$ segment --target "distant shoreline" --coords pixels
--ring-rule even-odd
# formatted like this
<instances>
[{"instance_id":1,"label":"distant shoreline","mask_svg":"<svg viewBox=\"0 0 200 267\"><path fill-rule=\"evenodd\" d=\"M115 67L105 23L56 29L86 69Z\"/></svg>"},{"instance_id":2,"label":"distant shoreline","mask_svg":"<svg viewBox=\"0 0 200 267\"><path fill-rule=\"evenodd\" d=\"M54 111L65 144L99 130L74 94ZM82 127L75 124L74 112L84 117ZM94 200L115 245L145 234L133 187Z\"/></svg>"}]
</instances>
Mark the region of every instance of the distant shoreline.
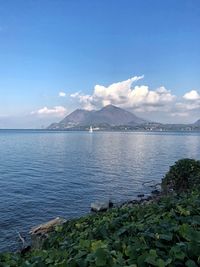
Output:
<instances>
[{"instance_id":1,"label":"distant shoreline","mask_svg":"<svg viewBox=\"0 0 200 267\"><path fill-rule=\"evenodd\" d=\"M196 132L199 133L200 131L200 129L188 130L167 130L146 130L140 129L136 130L132 130L126 129L128 130L120 129L103 129L99 130L93 130L93 133L104 132L137 132L160 133L177 132L183 133L181 132L192 133ZM12 128L14 129L6 128L2 128L0 131L29 131L46 132L88 132L88 130L86 129L41 129L37 128L29 129L18 129Z\"/></svg>"}]
</instances>

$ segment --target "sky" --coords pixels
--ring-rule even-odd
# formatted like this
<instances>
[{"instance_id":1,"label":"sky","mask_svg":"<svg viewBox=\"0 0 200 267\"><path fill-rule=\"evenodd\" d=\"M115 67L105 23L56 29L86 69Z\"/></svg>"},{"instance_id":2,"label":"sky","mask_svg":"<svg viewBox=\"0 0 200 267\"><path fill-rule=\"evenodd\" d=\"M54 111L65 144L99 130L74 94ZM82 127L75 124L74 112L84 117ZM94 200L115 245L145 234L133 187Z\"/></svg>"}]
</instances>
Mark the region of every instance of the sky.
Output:
<instances>
[{"instance_id":1,"label":"sky","mask_svg":"<svg viewBox=\"0 0 200 267\"><path fill-rule=\"evenodd\" d=\"M166 123L189 123L200 119L200 0L169 0L165 1L155 0L20 0L0 0L0 128L40 128L48 126L50 123L59 121L76 108L99 109L108 104L112 104L126 109L143 118Z\"/></svg>"}]
</instances>

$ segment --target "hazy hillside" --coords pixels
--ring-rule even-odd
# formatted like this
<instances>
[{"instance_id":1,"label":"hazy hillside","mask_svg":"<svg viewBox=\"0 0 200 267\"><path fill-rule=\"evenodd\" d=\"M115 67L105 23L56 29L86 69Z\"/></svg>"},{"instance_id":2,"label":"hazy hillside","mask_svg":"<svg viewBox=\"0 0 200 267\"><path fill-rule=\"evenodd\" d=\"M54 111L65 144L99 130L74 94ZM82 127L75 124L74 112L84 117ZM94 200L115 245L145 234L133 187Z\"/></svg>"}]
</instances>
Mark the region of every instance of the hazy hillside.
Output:
<instances>
[{"instance_id":1,"label":"hazy hillside","mask_svg":"<svg viewBox=\"0 0 200 267\"><path fill-rule=\"evenodd\" d=\"M53 123L47 128L52 129L63 129L75 127L80 126L87 126L94 125L92 126L104 125L115 126L128 125L132 126L133 125L137 125L142 124L147 122L147 121L143 119L138 117L132 113L118 107L112 105L108 105L97 111L89 111L81 109L78 109L71 113L58 123Z\"/></svg>"}]
</instances>

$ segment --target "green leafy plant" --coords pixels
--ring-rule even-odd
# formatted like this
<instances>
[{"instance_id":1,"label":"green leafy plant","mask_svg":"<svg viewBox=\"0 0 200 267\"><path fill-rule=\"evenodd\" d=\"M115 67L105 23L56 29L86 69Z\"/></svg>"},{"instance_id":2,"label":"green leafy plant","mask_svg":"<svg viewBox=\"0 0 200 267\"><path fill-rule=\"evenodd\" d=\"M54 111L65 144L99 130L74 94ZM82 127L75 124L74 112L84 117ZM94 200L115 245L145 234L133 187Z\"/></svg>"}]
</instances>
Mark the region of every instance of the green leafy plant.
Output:
<instances>
[{"instance_id":1,"label":"green leafy plant","mask_svg":"<svg viewBox=\"0 0 200 267\"><path fill-rule=\"evenodd\" d=\"M187 159L182 159L178 161L172 166L171 165L170 169L163 179L162 182L162 188L164 192L169 192L173 190L176 192L179 192L186 191L195 187L199 187L200 185L200 162L199 160L189 159L185 158Z\"/></svg>"},{"instance_id":2,"label":"green leafy plant","mask_svg":"<svg viewBox=\"0 0 200 267\"><path fill-rule=\"evenodd\" d=\"M189 266L200 266L200 191L197 190L175 196L167 196L163 197L157 202L140 205L133 205L132 207L116 208L100 214L86 216L79 219L70 220L55 230L44 243L42 248L38 250L33 250L25 255L9 253L0 254L0 267L20 266L25 267L53 266L68 267L92 267L96 266L115 267L143 267L156 266L160 267Z\"/></svg>"}]
</instances>

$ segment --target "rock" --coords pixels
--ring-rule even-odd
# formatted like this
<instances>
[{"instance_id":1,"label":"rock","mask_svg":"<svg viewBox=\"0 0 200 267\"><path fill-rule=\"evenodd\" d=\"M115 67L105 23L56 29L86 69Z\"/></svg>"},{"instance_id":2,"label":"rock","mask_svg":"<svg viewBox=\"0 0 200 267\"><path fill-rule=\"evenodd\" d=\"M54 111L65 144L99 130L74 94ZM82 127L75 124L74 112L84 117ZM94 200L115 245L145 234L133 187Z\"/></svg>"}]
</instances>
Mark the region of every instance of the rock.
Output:
<instances>
[{"instance_id":1,"label":"rock","mask_svg":"<svg viewBox=\"0 0 200 267\"><path fill-rule=\"evenodd\" d=\"M29 246L28 246L24 248L20 251L20 252L23 257L26 253L30 252L31 248L30 244Z\"/></svg>"},{"instance_id":2,"label":"rock","mask_svg":"<svg viewBox=\"0 0 200 267\"><path fill-rule=\"evenodd\" d=\"M109 201L109 208L110 208L114 207L114 203L111 201Z\"/></svg>"},{"instance_id":3,"label":"rock","mask_svg":"<svg viewBox=\"0 0 200 267\"><path fill-rule=\"evenodd\" d=\"M53 231L54 230L56 226L63 224L66 220L62 218L58 217L54 219L47 222L48 223L41 224L38 226L32 228L29 233L31 236L32 244L32 248L37 249L41 248L43 244L45 239L48 237L49 233Z\"/></svg>"},{"instance_id":4,"label":"rock","mask_svg":"<svg viewBox=\"0 0 200 267\"><path fill-rule=\"evenodd\" d=\"M123 201L119 201L121 202L118 202L114 204L114 208L121 208L124 204L126 202Z\"/></svg>"},{"instance_id":5,"label":"rock","mask_svg":"<svg viewBox=\"0 0 200 267\"><path fill-rule=\"evenodd\" d=\"M143 198L144 196L144 194L138 194L137 197L139 198Z\"/></svg>"},{"instance_id":6,"label":"rock","mask_svg":"<svg viewBox=\"0 0 200 267\"><path fill-rule=\"evenodd\" d=\"M107 210L113 206L113 203L111 201L107 201L103 202L95 201L97 202L91 203L91 211L98 212L102 211L106 211Z\"/></svg>"},{"instance_id":7,"label":"rock","mask_svg":"<svg viewBox=\"0 0 200 267\"><path fill-rule=\"evenodd\" d=\"M160 193L160 191L156 189L157 190L154 190L150 193L154 195L159 195Z\"/></svg>"}]
</instances>

